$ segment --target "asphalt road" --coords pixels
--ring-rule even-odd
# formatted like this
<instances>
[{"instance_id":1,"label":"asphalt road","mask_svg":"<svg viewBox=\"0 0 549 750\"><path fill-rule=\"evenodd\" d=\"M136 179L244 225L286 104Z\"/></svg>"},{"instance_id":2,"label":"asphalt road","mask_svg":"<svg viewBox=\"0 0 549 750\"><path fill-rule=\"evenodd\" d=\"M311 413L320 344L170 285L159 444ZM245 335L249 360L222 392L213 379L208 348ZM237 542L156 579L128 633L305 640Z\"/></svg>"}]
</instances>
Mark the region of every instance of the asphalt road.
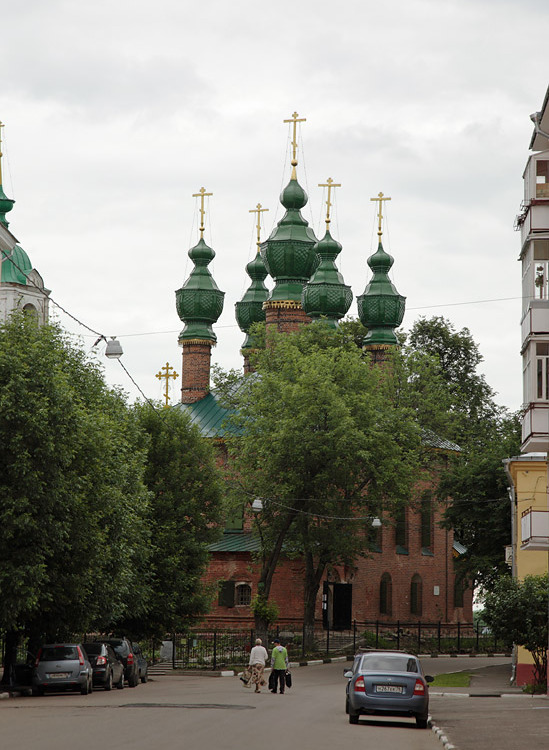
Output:
<instances>
[{"instance_id":1,"label":"asphalt road","mask_svg":"<svg viewBox=\"0 0 549 750\"><path fill-rule=\"evenodd\" d=\"M98 690L88 696L65 694L14 698L0 702L0 735L2 748L15 747L19 750L95 750L99 747L138 750L172 750L179 747L188 750L237 750L249 746L264 750L339 750L342 746L389 750L441 750L442 745L431 730L418 730L413 719L389 720L362 717L358 726L349 725L344 709L345 679L343 675L344 663L293 669L294 685L285 695L274 695L265 690L258 695L244 688L236 677L204 677L160 676L144 685L108 693Z\"/></svg>"}]
</instances>

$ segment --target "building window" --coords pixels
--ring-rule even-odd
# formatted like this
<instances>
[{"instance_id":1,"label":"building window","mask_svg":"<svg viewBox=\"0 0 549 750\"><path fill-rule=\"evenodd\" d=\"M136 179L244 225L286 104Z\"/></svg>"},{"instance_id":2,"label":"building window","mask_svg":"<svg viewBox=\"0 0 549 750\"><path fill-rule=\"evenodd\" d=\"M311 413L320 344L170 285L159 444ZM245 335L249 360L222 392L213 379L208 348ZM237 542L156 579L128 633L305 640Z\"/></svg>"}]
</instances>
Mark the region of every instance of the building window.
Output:
<instances>
[{"instance_id":1,"label":"building window","mask_svg":"<svg viewBox=\"0 0 549 750\"><path fill-rule=\"evenodd\" d=\"M422 612L422 580L420 575L416 574L412 577L410 592L410 612L414 615L421 616Z\"/></svg>"},{"instance_id":2,"label":"building window","mask_svg":"<svg viewBox=\"0 0 549 750\"><path fill-rule=\"evenodd\" d=\"M234 581L219 581L218 586L218 605L225 607L234 607L235 603L235 585Z\"/></svg>"},{"instance_id":3,"label":"building window","mask_svg":"<svg viewBox=\"0 0 549 750\"><path fill-rule=\"evenodd\" d=\"M397 510L395 517L395 544L397 549L397 553L403 554L407 554L408 548L408 534L406 508L402 507Z\"/></svg>"},{"instance_id":4,"label":"building window","mask_svg":"<svg viewBox=\"0 0 549 750\"><path fill-rule=\"evenodd\" d=\"M549 198L549 161L539 159L536 163L536 198Z\"/></svg>"},{"instance_id":5,"label":"building window","mask_svg":"<svg viewBox=\"0 0 549 750\"><path fill-rule=\"evenodd\" d=\"M537 400L549 400L549 343L536 343L536 396Z\"/></svg>"},{"instance_id":6,"label":"building window","mask_svg":"<svg viewBox=\"0 0 549 750\"><path fill-rule=\"evenodd\" d=\"M392 580L389 573L384 573L381 578L380 583L380 597L379 610L381 614L392 615Z\"/></svg>"},{"instance_id":7,"label":"building window","mask_svg":"<svg viewBox=\"0 0 549 750\"><path fill-rule=\"evenodd\" d=\"M236 585L235 600L236 606L249 606L251 603L251 586L246 583Z\"/></svg>"},{"instance_id":8,"label":"building window","mask_svg":"<svg viewBox=\"0 0 549 750\"><path fill-rule=\"evenodd\" d=\"M423 493L421 500L420 516L421 520L421 546L423 552L432 552L433 537L432 530L433 519L432 506L432 494L430 490L428 490Z\"/></svg>"},{"instance_id":9,"label":"building window","mask_svg":"<svg viewBox=\"0 0 549 750\"><path fill-rule=\"evenodd\" d=\"M456 575L454 582L454 608L463 608L464 604L464 592L467 587L465 581L461 577Z\"/></svg>"}]
</instances>

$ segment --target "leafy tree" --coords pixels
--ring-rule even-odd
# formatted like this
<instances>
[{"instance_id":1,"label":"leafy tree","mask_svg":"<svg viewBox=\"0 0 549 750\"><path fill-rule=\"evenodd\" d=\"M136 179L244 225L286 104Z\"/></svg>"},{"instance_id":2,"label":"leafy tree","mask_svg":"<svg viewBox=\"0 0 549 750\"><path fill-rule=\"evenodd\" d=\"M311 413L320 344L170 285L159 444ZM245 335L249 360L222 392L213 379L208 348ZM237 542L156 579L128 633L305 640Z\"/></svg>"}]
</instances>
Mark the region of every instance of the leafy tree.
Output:
<instances>
[{"instance_id":1,"label":"leafy tree","mask_svg":"<svg viewBox=\"0 0 549 750\"><path fill-rule=\"evenodd\" d=\"M22 633L34 639L63 637L92 628L106 628L129 612L142 612L146 596L148 543L146 523L147 493L141 479L144 463L141 434L122 396L106 387L99 367L55 325L39 327L31 316L17 315L0 327L0 546L0 629L6 631L9 644L13 647ZM7 666L14 652L12 647L7 651Z\"/></svg>"},{"instance_id":2,"label":"leafy tree","mask_svg":"<svg viewBox=\"0 0 549 750\"><path fill-rule=\"evenodd\" d=\"M410 409L394 405L394 384L390 368L370 367L354 341L318 322L292 334L268 334L270 348L255 355L256 375L247 378L238 389L230 377L234 437L228 440L229 467L238 502L261 499L262 509L254 515L255 527L261 540L261 567L259 591L265 602L269 598L273 576L281 553L303 556L305 563L305 610L306 638L312 634L315 605L321 579L329 563L352 563L359 555L367 554L372 518L396 504L408 502L417 474L420 451L420 430ZM265 627L260 606L256 607L256 628L262 631Z\"/></svg>"},{"instance_id":3,"label":"leafy tree","mask_svg":"<svg viewBox=\"0 0 549 750\"><path fill-rule=\"evenodd\" d=\"M485 596L484 603L484 619L498 639L502 640L510 647L513 643L527 649L533 657L535 685L546 686L547 682L548 611L549 579L547 575L529 575L522 581L506 576L501 576Z\"/></svg>"},{"instance_id":4,"label":"leafy tree","mask_svg":"<svg viewBox=\"0 0 549 750\"><path fill-rule=\"evenodd\" d=\"M427 417L428 425L442 436L451 439L460 446L461 452L449 464L439 483L439 497L451 499L445 518L445 526L454 529L457 539L467 547L466 553L457 560L457 572L463 578L487 585L505 571L504 549L511 539L511 516L507 488L508 482L504 472L502 459L520 452L520 418L496 404L494 392L477 370L482 360L482 356L468 329L456 331L451 322L441 317L417 320L407 339L407 357L421 355L431 357L436 365L426 378L419 377L418 382L425 387L416 394L427 397L427 403L442 399L446 407L446 417L436 426L428 410L423 409L422 420ZM437 383L436 394L431 393L433 383ZM433 416L440 417L442 413L434 409Z\"/></svg>"},{"instance_id":5,"label":"leafy tree","mask_svg":"<svg viewBox=\"0 0 549 750\"><path fill-rule=\"evenodd\" d=\"M221 488L219 471L216 466L211 446L201 437L197 428L191 426L186 415L178 409L157 409L149 404L135 406L135 414L139 425L148 436L146 464L144 480L151 494L149 519L151 535L151 594L146 618L130 619L124 623L126 630L139 636L146 635L162 636L167 632L174 632L192 624L207 611L211 596L200 580L209 562L208 545L216 539L220 532L217 525L221 512Z\"/></svg>"}]
</instances>

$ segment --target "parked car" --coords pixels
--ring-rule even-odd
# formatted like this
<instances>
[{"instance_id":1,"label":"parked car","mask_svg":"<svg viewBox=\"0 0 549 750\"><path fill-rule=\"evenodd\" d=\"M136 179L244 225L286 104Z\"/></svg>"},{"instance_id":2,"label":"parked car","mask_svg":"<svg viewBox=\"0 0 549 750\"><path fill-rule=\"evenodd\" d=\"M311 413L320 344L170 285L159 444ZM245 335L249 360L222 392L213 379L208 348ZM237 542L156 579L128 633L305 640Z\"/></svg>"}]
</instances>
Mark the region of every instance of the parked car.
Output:
<instances>
[{"instance_id":1,"label":"parked car","mask_svg":"<svg viewBox=\"0 0 549 750\"><path fill-rule=\"evenodd\" d=\"M104 642L110 645L114 650L117 656L120 657L124 667L124 677L130 687L136 687L140 681L138 664L133 652L133 647L129 640L124 637L119 638L110 638L104 639Z\"/></svg>"},{"instance_id":2,"label":"parked car","mask_svg":"<svg viewBox=\"0 0 549 750\"><path fill-rule=\"evenodd\" d=\"M138 665L139 677L141 683L146 683L148 680L148 663L141 650L140 646L136 643L132 643L133 653Z\"/></svg>"},{"instance_id":3,"label":"parked car","mask_svg":"<svg viewBox=\"0 0 549 750\"><path fill-rule=\"evenodd\" d=\"M79 690L83 696L93 691L93 670L85 651L81 644L71 643L45 644L39 650L34 667L32 679L32 695L43 695L46 690Z\"/></svg>"},{"instance_id":4,"label":"parked car","mask_svg":"<svg viewBox=\"0 0 549 750\"><path fill-rule=\"evenodd\" d=\"M346 691L346 710L351 724L358 724L360 714L402 716L415 716L417 728L427 728L429 698L428 683L433 681L433 677L424 675L420 661L416 656L405 652L395 651L370 651L356 654L352 669L344 672L348 680Z\"/></svg>"},{"instance_id":5,"label":"parked car","mask_svg":"<svg viewBox=\"0 0 549 750\"><path fill-rule=\"evenodd\" d=\"M93 685L99 685L109 692L114 684L118 689L124 689L124 666L120 658L118 658L111 645L103 642L87 642L82 645L88 657L93 670Z\"/></svg>"}]
</instances>

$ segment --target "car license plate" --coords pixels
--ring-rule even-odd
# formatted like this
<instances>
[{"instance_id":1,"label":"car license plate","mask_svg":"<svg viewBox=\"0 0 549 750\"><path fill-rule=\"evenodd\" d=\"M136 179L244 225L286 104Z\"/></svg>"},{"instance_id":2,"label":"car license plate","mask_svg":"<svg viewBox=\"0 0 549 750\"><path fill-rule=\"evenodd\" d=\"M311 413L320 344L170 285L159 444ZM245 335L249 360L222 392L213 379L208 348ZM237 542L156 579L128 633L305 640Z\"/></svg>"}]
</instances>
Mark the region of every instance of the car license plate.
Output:
<instances>
[{"instance_id":1,"label":"car license plate","mask_svg":"<svg viewBox=\"0 0 549 750\"><path fill-rule=\"evenodd\" d=\"M403 686L391 685L375 685L375 693L395 693L402 694L403 690Z\"/></svg>"},{"instance_id":2,"label":"car license plate","mask_svg":"<svg viewBox=\"0 0 549 750\"><path fill-rule=\"evenodd\" d=\"M69 677L71 673L63 672L61 673L50 673L47 675L49 679L65 679Z\"/></svg>"}]
</instances>

